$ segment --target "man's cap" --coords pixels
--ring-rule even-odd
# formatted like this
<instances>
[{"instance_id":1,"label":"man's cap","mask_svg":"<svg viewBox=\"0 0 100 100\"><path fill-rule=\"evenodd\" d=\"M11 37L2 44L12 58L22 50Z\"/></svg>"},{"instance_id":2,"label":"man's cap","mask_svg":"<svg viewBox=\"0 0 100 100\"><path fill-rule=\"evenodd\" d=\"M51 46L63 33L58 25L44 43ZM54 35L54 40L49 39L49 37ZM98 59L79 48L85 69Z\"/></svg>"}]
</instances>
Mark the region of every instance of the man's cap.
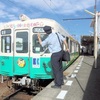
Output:
<instances>
[{"instance_id":1,"label":"man's cap","mask_svg":"<svg viewBox=\"0 0 100 100\"><path fill-rule=\"evenodd\" d=\"M44 26L43 28L46 33L48 34L52 33L52 30L50 26Z\"/></svg>"}]
</instances>

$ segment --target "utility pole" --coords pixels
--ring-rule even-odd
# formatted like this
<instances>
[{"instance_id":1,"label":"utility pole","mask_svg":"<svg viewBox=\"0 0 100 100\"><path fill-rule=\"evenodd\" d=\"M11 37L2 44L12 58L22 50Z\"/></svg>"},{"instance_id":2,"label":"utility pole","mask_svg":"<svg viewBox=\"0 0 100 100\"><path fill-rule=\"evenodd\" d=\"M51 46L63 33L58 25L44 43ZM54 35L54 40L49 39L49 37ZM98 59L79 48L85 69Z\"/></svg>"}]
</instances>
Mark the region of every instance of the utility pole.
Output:
<instances>
[{"instance_id":1,"label":"utility pole","mask_svg":"<svg viewBox=\"0 0 100 100\"><path fill-rule=\"evenodd\" d=\"M98 16L98 12L96 10L96 0L95 0L94 11L94 13L90 12L91 11L85 10L85 11L90 14L94 17L94 64L95 62L94 66L95 64L94 68L97 68L97 55L98 47L97 49L98 41L97 34L98 36L97 31L97 26Z\"/></svg>"},{"instance_id":2,"label":"utility pole","mask_svg":"<svg viewBox=\"0 0 100 100\"><path fill-rule=\"evenodd\" d=\"M98 47L97 49L98 42L97 37L97 21L98 13L96 11L95 16L95 20L94 18L95 22L94 20L95 24L94 29L94 61L95 65L94 68L97 68L97 53L98 49L97 51Z\"/></svg>"},{"instance_id":3,"label":"utility pole","mask_svg":"<svg viewBox=\"0 0 100 100\"><path fill-rule=\"evenodd\" d=\"M97 50L98 52L97 47L98 42L97 37L97 19L98 15L97 17L96 4L96 0L95 0L94 11L95 16L94 17L94 64L95 62L94 66L95 64L94 68L97 68Z\"/></svg>"},{"instance_id":4,"label":"utility pole","mask_svg":"<svg viewBox=\"0 0 100 100\"><path fill-rule=\"evenodd\" d=\"M97 68L97 55L98 47L97 49L98 41L98 37L97 30L97 26L98 22L97 24L98 20L98 19L100 15L100 12L99 14L96 10L96 0L95 0L94 11L94 13L91 12L87 10L85 10L87 13L93 16L93 18L79 18L75 19L77 18L71 19L62 19L65 20L80 20L89 19L93 19L95 21L93 22L94 24L93 28L94 26L94 59L95 63L94 61L95 65L94 68Z\"/></svg>"}]
</instances>

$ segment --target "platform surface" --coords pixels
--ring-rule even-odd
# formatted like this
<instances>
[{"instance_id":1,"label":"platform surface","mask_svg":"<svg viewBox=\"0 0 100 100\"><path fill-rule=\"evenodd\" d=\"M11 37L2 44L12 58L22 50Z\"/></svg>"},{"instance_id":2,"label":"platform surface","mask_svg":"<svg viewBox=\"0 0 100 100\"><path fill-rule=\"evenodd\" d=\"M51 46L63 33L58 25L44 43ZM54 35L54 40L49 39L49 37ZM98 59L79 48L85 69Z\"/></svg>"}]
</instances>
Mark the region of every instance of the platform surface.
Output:
<instances>
[{"instance_id":1,"label":"platform surface","mask_svg":"<svg viewBox=\"0 0 100 100\"><path fill-rule=\"evenodd\" d=\"M61 89L55 89L51 88L51 85L55 84L52 82L44 89L37 95L30 100L100 100L100 57L98 57L97 62L97 68L94 68L94 57L92 56L80 56L68 69L64 71L64 84Z\"/></svg>"}]
</instances>

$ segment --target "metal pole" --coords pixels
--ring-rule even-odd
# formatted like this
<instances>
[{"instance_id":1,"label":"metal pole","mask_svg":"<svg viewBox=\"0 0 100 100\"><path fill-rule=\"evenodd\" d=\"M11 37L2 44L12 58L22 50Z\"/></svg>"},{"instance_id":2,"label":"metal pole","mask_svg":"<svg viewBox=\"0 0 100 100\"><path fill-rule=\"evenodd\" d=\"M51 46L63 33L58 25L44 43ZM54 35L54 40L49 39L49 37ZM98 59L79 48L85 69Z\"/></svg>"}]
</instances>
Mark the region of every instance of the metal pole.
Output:
<instances>
[{"instance_id":1,"label":"metal pole","mask_svg":"<svg viewBox=\"0 0 100 100\"><path fill-rule=\"evenodd\" d=\"M95 65L94 68L97 68L97 42L98 44L97 39L97 15L98 13L96 11L95 16L95 21L94 34L95 32L94 37L94 61Z\"/></svg>"},{"instance_id":2,"label":"metal pole","mask_svg":"<svg viewBox=\"0 0 100 100\"><path fill-rule=\"evenodd\" d=\"M97 1L95 0L94 11L95 15L96 13L96 5Z\"/></svg>"},{"instance_id":3,"label":"metal pole","mask_svg":"<svg viewBox=\"0 0 100 100\"><path fill-rule=\"evenodd\" d=\"M94 64L95 62L94 66L95 64L94 68L97 68L97 18L96 5L96 0L95 1L94 10L95 16L95 20L94 18L95 23L94 26L95 24L94 29Z\"/></svg>"}]
</instances>

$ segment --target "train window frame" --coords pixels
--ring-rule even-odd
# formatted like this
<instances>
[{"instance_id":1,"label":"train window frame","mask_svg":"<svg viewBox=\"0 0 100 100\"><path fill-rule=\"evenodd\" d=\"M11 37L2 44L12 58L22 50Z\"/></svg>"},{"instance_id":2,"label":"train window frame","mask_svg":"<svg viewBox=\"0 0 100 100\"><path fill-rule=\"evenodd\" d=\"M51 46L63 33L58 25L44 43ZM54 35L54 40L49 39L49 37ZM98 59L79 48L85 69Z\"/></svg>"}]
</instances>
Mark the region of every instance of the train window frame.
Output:
<instances>
[{"instance_id":1,"label":"train window frame","mask_svg":"<svg viewBox=\"0 0 100 100\"><path fill-rule=\"evenodd\" d=\"M72 41L70 39L70 54L72 51Z\"/></svg>"},{"instance_id":2,"label":"train window frame","mask_svg":"<svg viewBox=\"0 0 100 100\"><path fill-rule=\"evenodd\" d=\"M45 33L45 30L44 32L43 27L33 27L32 32L35 33ZM41 31L35 31L33 30L38 29L41 28L43 30Z\"/></svg>"},{"instance_id":3,"label":"train window frame","mask_svg":"<svg viewBox=\"0 0 100 100\"><path fill-rule=\"evenodd\" d=\"M11 53L11 36L1 36L1 53ZM9 46L7 45L8 42L7 42L7 38L9 38L9 40L8 40L10 45ZM3 42L3 40L5 41ZM9 40L10 40L10 41ZM5 42L5 43L4 43ZM4 47L4 48L3 48Z\"/></svg>"},{"instance_id":4,"label":"train window frame","mask_svg":"<svg viewBox=\"0 0 100 100\"><path fill-rule=\"evenodd\" d=\"M16 32L16 53L19 53L20 54L20 53L28 53L29 50L28 50L28 46L30 45L28 44L28 32L27 31L20 32L20 31ZM17 44L19 42L21 45L19 45L19 46L22 46L22 49L19 50L17 47L18 46L18 44ZM26 32L26 34L27 36L25 37L25 32ZM25 39L27 37L27 39ZM24 48L26 48L25 50ZM27 47L24 47L27 46ZM19 39L19 41L18 40ZM27 40L27 41L26 40ZM27 43L27 44L26 43Z\"/></svg>"},{"instance_id":5,"label":"train window frame","mask_svg":"<svg viewBox=\"0 0 100 100\"><path fill-rule=\"evenodd\" d=\"M69 48L69 39L70 38L66 37L66 41Z\"/></svg>"},{"instance_id":6,"label":"train window frame","mask_svg":"<svg viewBox=\"0 0 100 100\"><path fill-rule=\"evenodd\" d=\"M1 35L4 35L11 34L11 29L5 29L1 30Z\"/></svg>"}]
</instances>

